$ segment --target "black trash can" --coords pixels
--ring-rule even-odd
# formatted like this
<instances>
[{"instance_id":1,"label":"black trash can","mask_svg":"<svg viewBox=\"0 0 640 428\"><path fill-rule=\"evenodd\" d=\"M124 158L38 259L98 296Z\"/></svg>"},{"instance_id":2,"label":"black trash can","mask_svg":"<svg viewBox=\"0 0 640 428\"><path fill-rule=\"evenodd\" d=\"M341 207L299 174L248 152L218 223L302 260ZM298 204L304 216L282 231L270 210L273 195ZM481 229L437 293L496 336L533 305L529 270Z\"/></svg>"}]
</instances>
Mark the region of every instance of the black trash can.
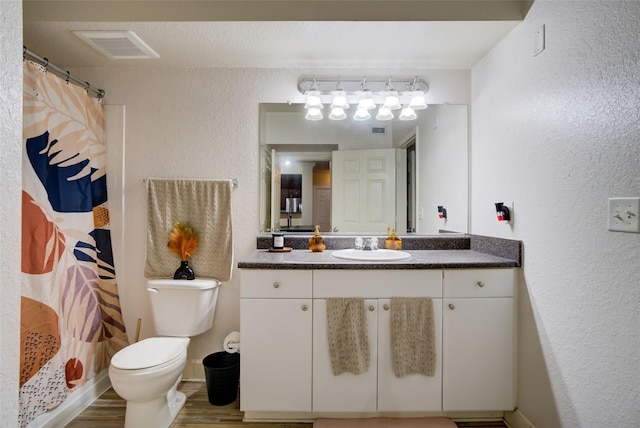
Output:
<instances>
[{"instance_id":1,"label":"black trash can","mask_svg":"<svg viewBox=\"0 0 640 428\"><path fill-rule=\"evenodd\" d=\"M207 389L208 399L211 404L220 406L232 403L237 399L240 373L240 353L217 352L206 356L203 360Z\"/></svg>"}]
</instances>

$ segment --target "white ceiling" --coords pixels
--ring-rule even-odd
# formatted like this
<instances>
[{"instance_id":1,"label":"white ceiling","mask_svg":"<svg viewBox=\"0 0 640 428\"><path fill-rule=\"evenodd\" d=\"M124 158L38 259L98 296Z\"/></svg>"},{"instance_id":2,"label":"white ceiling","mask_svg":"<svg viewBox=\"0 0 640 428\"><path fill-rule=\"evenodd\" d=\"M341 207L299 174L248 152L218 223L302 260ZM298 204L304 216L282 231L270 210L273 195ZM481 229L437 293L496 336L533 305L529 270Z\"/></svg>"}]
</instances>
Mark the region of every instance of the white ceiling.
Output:
<instances>
[{"instance_id":1,"label":"white ceiling","mask_svg":"<svg viewBox=\"0 0 640 428\"><path fill-rule=\"evenodd\" d=\"M512 29L518 24L520 20L410 21L342 21L339 8L333 12L336 20L316 21L235 21L203 20L176 21L168 13L164 21L150 22L127 20L140 15L124 11L106 16L104 10L90 18L93 6L104 2L94 3L90 0L83 0L74 3L84 5L83 15L70 11L66 16L60 9L75 2L41 1L25 0L24 27L24 43L28 49L61 67L160 67L183 68L237 67L298 68L327 69L335 68L394 69L438 68L443 69L469 69ZM73 34L73 30L132 30L160 55L160 59L132 60L113 60L102 55ZM252 1L251 13L256 14L256 7L285 7L289 5L319 3L308 0L271 1L271 0ZM171 2L119 2L131 4L178 4L188 8L208 2L219 4L232 2L203 0ZM393 4L393 2L371 2L359 1L360 8L366 8L368 4ZM429 2L413 0L415 5ZM392 8L385 16L393 17ZM241 4L246 0L238 0L235 4ZM450 4L455 4L458 0L450 0ZM65 16L73 18L65 22Z\"/></svg>"}]
</instances>

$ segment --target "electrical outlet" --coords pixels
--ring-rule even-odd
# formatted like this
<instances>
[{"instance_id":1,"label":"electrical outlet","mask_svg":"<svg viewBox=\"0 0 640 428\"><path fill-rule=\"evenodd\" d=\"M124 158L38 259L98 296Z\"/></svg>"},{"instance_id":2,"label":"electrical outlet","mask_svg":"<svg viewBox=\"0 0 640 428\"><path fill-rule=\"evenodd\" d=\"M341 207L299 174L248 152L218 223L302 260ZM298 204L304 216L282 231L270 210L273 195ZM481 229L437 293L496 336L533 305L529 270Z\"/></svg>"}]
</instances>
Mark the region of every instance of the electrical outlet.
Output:
<instances>
[{"instance_id":1,"label":"electrical outlet","mask_svg":"<svg viewBox=\"0 0 640 428\"><path fill-rule=\"evenodd\" d=\"M632 233L640 233L640 220L639 216L640 212L640 197L632 197L628 198L610 198L608 201L608 230L611 231L627 232Z\"/></svg>"}]
</instances>

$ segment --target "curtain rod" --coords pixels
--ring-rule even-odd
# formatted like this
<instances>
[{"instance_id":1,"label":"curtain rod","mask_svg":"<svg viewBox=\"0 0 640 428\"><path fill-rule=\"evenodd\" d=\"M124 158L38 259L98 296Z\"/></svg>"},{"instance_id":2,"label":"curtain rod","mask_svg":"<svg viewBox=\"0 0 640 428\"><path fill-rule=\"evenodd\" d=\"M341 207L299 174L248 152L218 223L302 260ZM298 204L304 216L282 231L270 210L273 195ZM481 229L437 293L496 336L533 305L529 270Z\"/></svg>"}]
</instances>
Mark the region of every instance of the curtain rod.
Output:
<instances>
[{"instance_id":1,"label":"curtain rod","mask_svg":"<svg viewBox=\"0 0 640 428\"><path fill-rule=\"evenodd\" d=\"M51 70L60 77L64 79L69 83L70 82L82 87L88 92L93 92L96 98L100 99L105 96L105 90L93 87L90 83L82 80L72 74L49 62L48 58L41 57L30 51L23 44L23 57L27 58L40 64L47 70Z\"/></svg>"}]
</instances>

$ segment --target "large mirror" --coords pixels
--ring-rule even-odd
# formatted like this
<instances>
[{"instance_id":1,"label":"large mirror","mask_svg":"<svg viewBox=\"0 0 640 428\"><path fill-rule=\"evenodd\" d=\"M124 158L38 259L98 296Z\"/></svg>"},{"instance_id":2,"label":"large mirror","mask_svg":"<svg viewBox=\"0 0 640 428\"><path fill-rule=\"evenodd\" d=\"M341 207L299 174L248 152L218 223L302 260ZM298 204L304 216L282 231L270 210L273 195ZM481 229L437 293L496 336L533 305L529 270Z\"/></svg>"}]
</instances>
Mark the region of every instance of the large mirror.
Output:
<instances>
[{"instance_id":1,"label":"large mirror","mask_svg":"<svg viewBox=\"0 0 640 428\"><path fill-rule=\"evenodd\" d=\"M431 105L425 110L417 111L417 119L410 121L378 121L373 118L365 121L355 121L350 117L340 121L325 119L316 121L306 120L303 104L277 103L260 104L260 232L280 231L310 233L317 224L323 234L384 234L387 227L394 227L399 234L435 234L444 231L468 233L469 174L468 169L468 114L466 105ZM290 181L291 176L300 177L299 192L291 192Z\"/></svg>"}]
</instances>

